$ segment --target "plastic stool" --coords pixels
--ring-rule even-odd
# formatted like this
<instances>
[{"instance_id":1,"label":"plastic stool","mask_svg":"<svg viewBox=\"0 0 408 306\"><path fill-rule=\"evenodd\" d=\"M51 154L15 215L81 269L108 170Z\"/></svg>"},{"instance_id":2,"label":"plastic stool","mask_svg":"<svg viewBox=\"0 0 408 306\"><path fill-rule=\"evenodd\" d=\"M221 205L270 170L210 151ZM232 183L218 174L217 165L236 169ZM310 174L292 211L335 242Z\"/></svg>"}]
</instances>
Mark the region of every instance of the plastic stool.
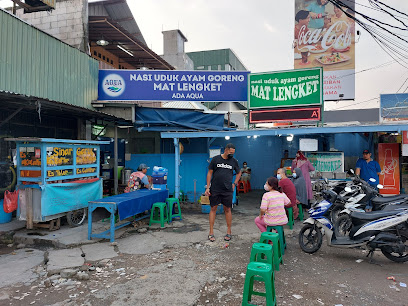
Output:
<instances>
[{"instance_id":1,"label":"plastic stool","mask_svg":"<svg viewBox=\"0 0 408 306\"><path fill-rule=\"evenodd\" d=\"M160 223L162 229L163 227L164 229L164 222L168 222L168 214L167 207L166 203L162 202L157 202L152 205L150 220L149 225L150 227L152 223ZM156 208L158 211L159 209L159 216L155 215Z\"/></svg>"},{"instance_id":2,"label":"plastic stool","mask_svg":"<svg viewBox=\"0 0 408 306\"><path fill-rule=\"evenodd\" d=\"M247 193L248 192L248 188L247 181L239 181L238 183L238 187L237 189L238 193L241 192Z\"/></svg>"},{"instance_id":3,"label":"plastic stool","mask_svg":"<svg viewBox=\"0 0 408 306\"><path fill-rule=\"evenodd\" d=\"M286 241L285 237L284 230L283 226L267 226L267 232L272 232L274 228L274 230L276 230L279 236L280 242L281 240L281 245L283 246L282 250L282 254L284 255L284 251L287 247L286 245Z\"/></svg>"},{"instance_id":4,"label":"plastic stool","mask_svg":"<svg viewBox=\"0 0 408 306\"><path fill-rule=\"evenodd\" d=\"M299 220L302 221L304 220L304 218L303 205L301 204L297 204L297 205L299 212Z\"/></svg>"},{"instance_id":5,"label":"plastic stool","mask_svg":"<svg viewBox=\"0 0 408 306\"><path fill-rule=\"evenodd\" d=\"M247 267L244 288L242 304L243 306L254 305L249 303L251 301L252 295L256 295L266 297L266 306L272 306L276 305L276 298L274 282L274 272L271 265L269 264L257 262L250 262ZM265 292L261 292L255 291L253 287L255 278L259 279L264 282Z\"/></svg>"},{"instance_id":6,"label":"plastic stool","mask_svg":"<svg viewBox=\"0 0 408 306\"><path fill-rule=\"evenodd\" d=\"M290 229L293 229L294 224L293 207L289 207L284 209L287 210L288 214L288 225Z\"/></svg>"},{"instance_id":7,"label":"plastic stool","mask_svg":"<svg viewBox=\"0 0 408 306\"><path fill-rule=\"evenodd\" d=\"M272 243L274 260L274 266L276 271L279 271L279 264L282 263L283 265L283 247L279 239L279 234L270 232L262 232L261 235L260 239L260 243L263 243L268 244L270 240Z\"/></svg>"},{"instance_id":8,"label":"plastic stool","mask_svg":"<svg viewBox=\"0 0 408 306\"><path fill-rule=\"evenodd\" d=\"M267 244L263 243L254 243L251 250L250 261L251 262L262 262L267 263L274 267L273 249L272 245Z\"/></svg>"},{"instance_id":9,"label":"plastic stool","mask_svg":"<svg viewBox=\"0 0 408 306\"><path fill-rule=\"evenodd\" d=\"M175 198L167 198L166 201L167 206L168 210L168 223L171 223L173 218L180 218L180 220L182 220L181 209L179 200ZM173 209L175 204L177 205L178 213L173 213Z\"/></svg>"},{"instance_id":10,"label":"plastic stool","mask_svg":"<svg viewBox=\"0 0 408 306\"><path fill-rule=\"evenodd\" d=\"M248 192L252 190L251 187L250 181L249 180L245 182L247 182L247 188Z\"/></svg>"}]
</instances>

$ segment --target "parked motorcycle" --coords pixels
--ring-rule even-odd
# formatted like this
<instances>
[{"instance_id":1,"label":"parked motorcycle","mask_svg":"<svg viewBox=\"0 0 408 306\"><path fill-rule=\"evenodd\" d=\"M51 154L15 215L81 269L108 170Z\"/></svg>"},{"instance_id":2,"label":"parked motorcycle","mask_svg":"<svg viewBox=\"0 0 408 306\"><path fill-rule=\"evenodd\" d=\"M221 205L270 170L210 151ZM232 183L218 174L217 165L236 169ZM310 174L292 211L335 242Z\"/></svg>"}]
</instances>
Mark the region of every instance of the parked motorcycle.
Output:
<instances>
[{"instance_id":1,"label":"parked motorcycle","mask_svg":"<svg viewBox=\"0 0 408 306\"><path fill-rule=\"evenodd\" d=\"M374 250L379 249L389 259L396 262L403 262L408 261L408 209L398 210L382 211L367 213L351 212L351 221L352 227L349 236L345 237L337 237L333 231L333 226L328 218L332 209L333 203L328 200L324 200L315 207L309 210L310 216L304 223L305 224L299 233L299 244L302 250L307 253L313 253L319 250L323 241L323 235L325 235L328 246L343 248L352 248L364 246L370 251L369 254L372 257Z\"/></svg>"}]
</instances>

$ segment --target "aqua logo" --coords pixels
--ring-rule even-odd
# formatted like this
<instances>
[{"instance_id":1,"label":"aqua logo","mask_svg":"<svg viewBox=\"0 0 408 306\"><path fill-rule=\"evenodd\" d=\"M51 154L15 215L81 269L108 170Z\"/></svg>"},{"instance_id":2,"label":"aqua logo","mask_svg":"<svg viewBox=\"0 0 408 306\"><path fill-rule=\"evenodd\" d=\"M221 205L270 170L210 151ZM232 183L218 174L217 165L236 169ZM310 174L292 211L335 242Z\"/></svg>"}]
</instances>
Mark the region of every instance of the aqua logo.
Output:
<instances>
[{"instance_id":1,"label":"aqua logo","mask_svg":"<svg viewBox=\"0 0 408 306\"><path fill-rule=\"evenodd\" d=\"M125 82L123 78L120 75L116 74L109 74L103 79L102 84L102 88L105 94L106 94L111 97L117 97L121 95L124 92L125 88Z\"/></svg>"}]
</instances>

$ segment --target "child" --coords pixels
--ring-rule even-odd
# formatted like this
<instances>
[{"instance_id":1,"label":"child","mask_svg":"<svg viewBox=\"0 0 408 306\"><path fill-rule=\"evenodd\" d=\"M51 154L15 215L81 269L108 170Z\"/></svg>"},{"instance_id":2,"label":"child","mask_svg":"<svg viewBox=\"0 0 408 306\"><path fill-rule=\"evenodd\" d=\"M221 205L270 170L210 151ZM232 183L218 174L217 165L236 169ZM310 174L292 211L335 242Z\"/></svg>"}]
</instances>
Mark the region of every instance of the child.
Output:
<instances>
[{"instance_id":1,"label":"child","mask_svg":"<svg viewBox=\"0 0 408 306\"><path fill-rule=\"evenodd\" d=\"M265 232L268 226L273 226L284 225L288 223L288 221L284 207L288 205L290 202L289 198L283 193L280 191L280 187L278 185L278 179L274 177L267 178L264 188L267 192L263 194L260 210L260 215L255 218L255 222L261 232Z\"/></svg>"}]
</instances>

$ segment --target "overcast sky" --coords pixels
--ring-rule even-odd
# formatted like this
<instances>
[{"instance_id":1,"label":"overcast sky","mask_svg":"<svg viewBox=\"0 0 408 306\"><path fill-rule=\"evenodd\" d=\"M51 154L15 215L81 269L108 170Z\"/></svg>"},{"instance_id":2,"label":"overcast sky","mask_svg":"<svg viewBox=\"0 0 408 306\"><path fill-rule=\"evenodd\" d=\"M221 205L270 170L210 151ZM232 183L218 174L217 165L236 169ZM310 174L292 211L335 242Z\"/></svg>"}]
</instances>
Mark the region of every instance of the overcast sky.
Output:
<instances>
[{"instance_id":1,"label":"overcast sky","mask_svg":"<svg viewBox=\"0 0 408 306\"><path fill-rule=\"evenodd\" d=\"M163 54L163 43L162 30L180 29L188 40L185 46L186 52L230 48L234 51L246 67L253 72L261 72L293 69L293 51L292 47L294 23L294 0L259 0L255 1L241 0L127 0L129 5L145 39L149 47L158 54ZM408 70L396 63L382 68L356 74L356 101L344 102L326 102L326 109L342 109L348 105L352 105L356 108L370 108L379 106L378 100L372 100L365 103L360 103L373 98L378 98L381 93L395 93L408 77ZM393 60L374 41L369 34L357 27L362 33L356 47L356 72L373 67ZM408 0L384 0L387 4L400 10L408 13ZM370 16L379 16L377 12L357 4L369 5L367 0L356 0L356 10L360 10ZM386 16L381 14L381 20L386 21ZM408 82L403 86L402 91L408 86Z\"/></svg>"},{"instance_id":2,"label":"overcast sky","mask_svg":"<svg viewBox=\"0 0 408 306\"><path fill-rule=\"evenodd\" d=\"M250 71L255 72L263 72L293 69L293 51L292 47L294 22L294 0L260 0L254 1L242 0L127 0L136 21L149 47L158 54L163 54L163 41L162 30L180 29L188 40L185 46L186 52L231 48ZM395 93L408 77L408 70L396 63L384 67L356 74L356 101L326 102L325 109L343 109L348 106L356 108L370 108L379 106L379 100L369 100L373 98L378 98L381 93ZM369 34L357 26L361 33L360 39L356 46L356 72L374 67L393 60L374 41ZM356 0L356 9L361 11L370 16L379 17L384 22L391 18L358 4L368 5L368 0ZM408 0L384 0L387 4L408 14ZM0 0L0 6L4 7L11 4L9 0ZM404 90L408 85L407 81L400 92ZM403 20L408 23L408 17Z\"/></svg>"}]
</instances>

